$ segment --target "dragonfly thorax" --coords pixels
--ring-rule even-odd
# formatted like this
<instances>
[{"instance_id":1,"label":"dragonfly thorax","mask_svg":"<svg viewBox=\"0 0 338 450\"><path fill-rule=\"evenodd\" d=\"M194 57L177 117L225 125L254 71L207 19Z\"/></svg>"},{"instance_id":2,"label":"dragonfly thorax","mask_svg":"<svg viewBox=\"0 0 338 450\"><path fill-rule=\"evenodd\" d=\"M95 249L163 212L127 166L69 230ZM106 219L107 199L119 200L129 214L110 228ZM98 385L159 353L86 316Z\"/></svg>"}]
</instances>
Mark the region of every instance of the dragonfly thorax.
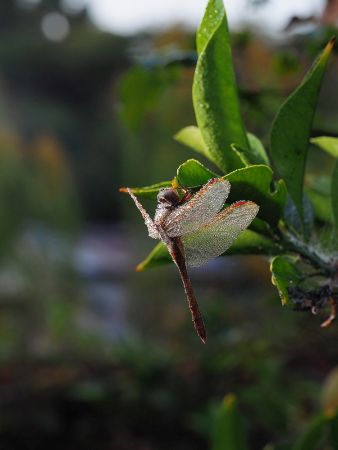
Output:
<instances>
[{"instance_id":1,"label":"dragonfly thorax","mask_svg":"<svg viewBox=\"0 0 338 450\"><path fill-rule=\"evenodd\" d=\"M170 208L170 209L174 208L179 205L180 201L180 199L175 189L171 188L160 189L158 196L157 195L158 206L161 206L165 208Z\"/></svg>"}]
</instances>

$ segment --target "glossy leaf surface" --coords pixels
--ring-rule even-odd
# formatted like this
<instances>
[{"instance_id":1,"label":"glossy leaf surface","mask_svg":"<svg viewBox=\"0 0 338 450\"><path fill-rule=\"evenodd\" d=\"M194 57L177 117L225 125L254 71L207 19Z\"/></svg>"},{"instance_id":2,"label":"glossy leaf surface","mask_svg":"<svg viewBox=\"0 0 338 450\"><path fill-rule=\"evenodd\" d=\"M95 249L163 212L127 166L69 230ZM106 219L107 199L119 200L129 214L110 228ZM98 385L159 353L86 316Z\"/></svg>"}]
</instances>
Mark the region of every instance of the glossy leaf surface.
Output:
<instances>
[{"instance_id":1,"label":"glossy leaf surface","mask_svg":"<svg viewBox=\"0 0 338 450\"><path fill-rule=\"evenodd\" d=\"M212 156L212 159L224 173L243 166L237 154L231 148L231 144L235 143L242 148L250 148L241 116L231 52L230 41L226 16L222 0L209 0L203 19L197 34L197 41L198 59L193 84L193 101L197 123L202 135L204 142Z\"/></svg>"},{"instance_id":2,"label":"glossy leaf surface","mask_svg":"<svg viewBox=\"0 0 338 450\"><path fill-rule=\"evenodd\" d=\"M270 152L273 164L279 174L285 181L289 193L295 203L301 217L303 219L303 206L302 202L303 194L304 173L311 129L320 89L325 71L328 59L334 44L334 38L327 45L297 89L289 96L278 112L273 124L271 134L271 147Z\"/></svg>"}]
</instances>

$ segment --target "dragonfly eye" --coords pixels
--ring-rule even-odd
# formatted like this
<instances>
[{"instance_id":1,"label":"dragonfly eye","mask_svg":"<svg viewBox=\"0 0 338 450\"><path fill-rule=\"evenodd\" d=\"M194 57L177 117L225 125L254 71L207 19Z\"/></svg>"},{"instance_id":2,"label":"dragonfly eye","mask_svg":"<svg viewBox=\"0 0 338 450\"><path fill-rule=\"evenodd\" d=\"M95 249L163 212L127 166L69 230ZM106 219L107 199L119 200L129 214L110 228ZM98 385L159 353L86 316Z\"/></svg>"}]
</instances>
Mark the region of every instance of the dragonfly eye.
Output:
<instances>
[{"instance_id":1,"label":"dragonfly eye","mask_svg":"<svg viewBox=\"0 0 338 450\"><path fill-rule=\"evenodd\" d=\"M175 190L171 189L167 189L159 192L158 197L158 202L165 205L172 206L177 206L179 203L179 198Z\"/></svg>"}]
</instances>

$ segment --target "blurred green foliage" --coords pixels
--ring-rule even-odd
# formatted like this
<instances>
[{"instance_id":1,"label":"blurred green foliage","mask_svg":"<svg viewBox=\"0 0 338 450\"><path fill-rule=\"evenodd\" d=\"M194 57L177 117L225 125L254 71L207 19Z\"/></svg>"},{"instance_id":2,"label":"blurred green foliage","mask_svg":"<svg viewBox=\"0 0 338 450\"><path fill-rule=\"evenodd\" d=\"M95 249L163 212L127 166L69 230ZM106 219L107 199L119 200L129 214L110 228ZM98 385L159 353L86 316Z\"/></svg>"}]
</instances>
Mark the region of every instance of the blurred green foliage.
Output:
<instances>
[{"instance_id":1,"label":"blurred green foliage","mask_svg":"<svg viewBox=\"0 0 338 450\"><path fill-rule=\"evenodd\" d=\"M120 150L122 139L119 123L114 119L114 99L116 95L114 83L121 71L127 68L129 63L127 49L131 42L129 39L115 36L100 31L92 26L85 10L75 14L71 14L62 9L62 3L51 0L43 0L30 7L10 0L6 0L1 3L0 42L0 60L2 81L0 86L1 108L1 116L5 118L7 125L17 130L25 142L37 139L42 135L50 135L55 137L66 153L81 201L85 217L94 220L106 220L118 217L119 212L117 192L112 190L112 184L119 185L122 181L120 177L121 154ZM45 14L56 11L66 17L70 27L69 35L61 42L53 42L44 37L41 30L41 22ZM111 209L111 203L116 200L116 207Z\"/></svg>"},{"instance_id":2,"label":"blurred green foliage","mask_svg":"<svg viewBox=\"0 0 338 450\"><path fill-rule=\"evenodd\" d=\"M17 135L10 135L3 131L0 135L0 158L1 162L0 185L0 193L3 210L0 222L0 243L3 255L9 250L8 245L28 226L34 221L43 223L58 232L72 232L77 225L80 211L78 201L70 174L61 148L57 141L50 136L42 136L31 144L29 149Z\"/></svg>"}]
</instances>

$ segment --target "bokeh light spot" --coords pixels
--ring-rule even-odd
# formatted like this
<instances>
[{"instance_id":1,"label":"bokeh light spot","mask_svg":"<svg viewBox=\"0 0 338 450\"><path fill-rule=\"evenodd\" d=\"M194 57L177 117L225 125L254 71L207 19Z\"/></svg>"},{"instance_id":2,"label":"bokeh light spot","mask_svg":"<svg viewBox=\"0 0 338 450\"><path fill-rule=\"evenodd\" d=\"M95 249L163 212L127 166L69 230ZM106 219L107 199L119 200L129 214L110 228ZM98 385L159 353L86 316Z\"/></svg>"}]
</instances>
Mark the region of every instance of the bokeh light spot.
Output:
<instances>
[{"instance_id":1,"label":"bokeh light spot","mask_svg":"<svg viewBox=\"0 0 338 450\"><path fill-rule=\"evenodd\" d=\"M43 18L41 23L41 27L42 31L46 38L52 41L59 42L66 38L70 30L69 23L65 16L57 12L53 12L46 14Z\"/></svg>"}]
</instances>

